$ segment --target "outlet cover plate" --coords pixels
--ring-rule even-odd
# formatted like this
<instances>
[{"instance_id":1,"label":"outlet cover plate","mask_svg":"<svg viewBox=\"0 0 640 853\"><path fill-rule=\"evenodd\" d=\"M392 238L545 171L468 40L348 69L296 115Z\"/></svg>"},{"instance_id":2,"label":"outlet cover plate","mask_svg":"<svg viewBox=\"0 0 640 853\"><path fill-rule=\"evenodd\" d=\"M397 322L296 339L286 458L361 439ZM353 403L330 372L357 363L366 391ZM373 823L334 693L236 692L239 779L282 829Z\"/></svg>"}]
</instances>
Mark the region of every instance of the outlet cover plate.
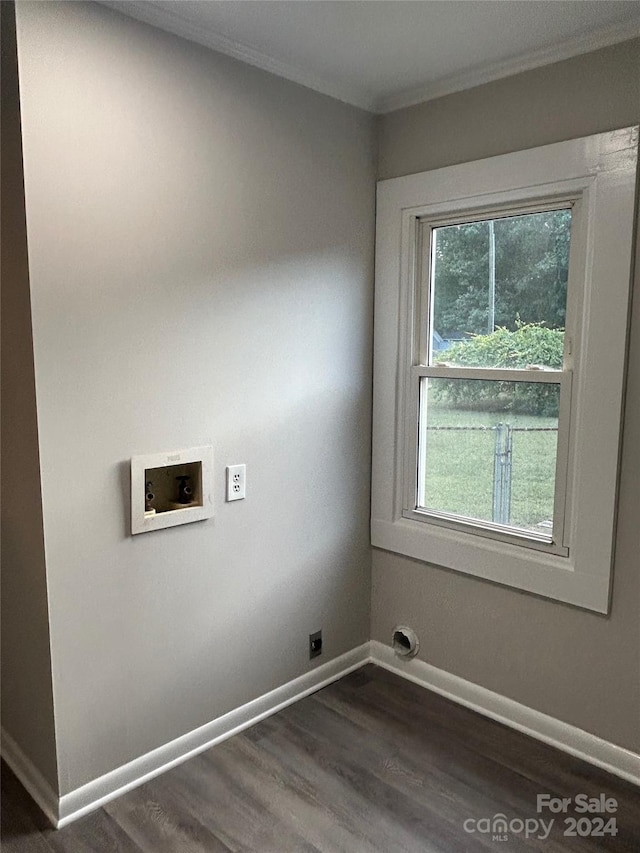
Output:
<instances>
[{"instance_id":1,"label":"outlet cover plate","mask_svg":"<svg viewBox=\"0 0 640 853\"><path fill-rule=\"evenodd\" d=\"M227 502L244 499L246 496L246 464L228 465L226 469L227 479L226 498Z\"/></svg>"},{"instance_id":2,"label":"outlet cover plate","mask_svg":"<svg viewBox=\"0 0 640 853\"><path fill-rule=\"evenodd\" d=\"M322 653L322 630L321 630L309 635L309 655L310 659L320 656Z\"/></svg>"}]
</instances>

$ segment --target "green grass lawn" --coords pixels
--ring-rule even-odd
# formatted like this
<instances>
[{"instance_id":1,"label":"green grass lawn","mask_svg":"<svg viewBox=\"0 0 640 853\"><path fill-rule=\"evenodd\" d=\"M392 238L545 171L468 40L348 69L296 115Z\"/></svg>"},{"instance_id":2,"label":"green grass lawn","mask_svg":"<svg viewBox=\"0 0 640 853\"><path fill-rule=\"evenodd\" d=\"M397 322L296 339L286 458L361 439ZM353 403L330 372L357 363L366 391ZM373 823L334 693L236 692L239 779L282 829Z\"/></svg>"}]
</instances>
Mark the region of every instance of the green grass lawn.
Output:
<instances>
[{"instance_id":1,"label":"green grass lawn","mask_svg":"<svg viewBox=\"0 0 640 853\"><path fill-rule=\"evenodd\" d=\"M425 487L427 508L492 521L495 431L497 423L508 423L515 428L542 428L557 427L557 419L504 412L484 412L451 408L442 403L430 402L428 409L428 421ZM513 432L511 511L510 524L533 529L542 521L553 519L553 510L557 432L517 432ZM468 430L444 430L436 427L475 427Z\"/></svg>"}]
</instances>

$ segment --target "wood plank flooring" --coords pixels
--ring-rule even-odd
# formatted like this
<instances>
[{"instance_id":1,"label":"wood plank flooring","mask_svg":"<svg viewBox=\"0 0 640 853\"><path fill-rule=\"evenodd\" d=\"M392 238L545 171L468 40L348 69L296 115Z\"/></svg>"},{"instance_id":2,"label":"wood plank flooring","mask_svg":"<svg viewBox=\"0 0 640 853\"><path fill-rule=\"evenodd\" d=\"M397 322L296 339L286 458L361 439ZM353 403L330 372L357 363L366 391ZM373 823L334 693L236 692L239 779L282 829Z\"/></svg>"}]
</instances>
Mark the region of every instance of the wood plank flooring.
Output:
<instances>
[{"instance_id":1,"label":"wood plank flooring","mask_svg":"<svg viewBox=\"0 0 640 853\"><path fill-rule=\"evenodd\" d=\"M453 703L374 666L367 666L138 788L62 830L53 831L8 768L2 767L2 853L205 853L420 853L468 851L640 851L640 790L619 779ZM616 798L617 835L598 837L565 836L565 817L586 818L597 828L594 814L536 814L537 793L573 798L578 794ZM502 841L486 833L465 831L464 822L491 818L499 812L515 824ZM525 821L555 818L549 837L539 825L527 839ZM577 827L584 832L591 827L584 822Z\"/></svg>"}]
</instances>

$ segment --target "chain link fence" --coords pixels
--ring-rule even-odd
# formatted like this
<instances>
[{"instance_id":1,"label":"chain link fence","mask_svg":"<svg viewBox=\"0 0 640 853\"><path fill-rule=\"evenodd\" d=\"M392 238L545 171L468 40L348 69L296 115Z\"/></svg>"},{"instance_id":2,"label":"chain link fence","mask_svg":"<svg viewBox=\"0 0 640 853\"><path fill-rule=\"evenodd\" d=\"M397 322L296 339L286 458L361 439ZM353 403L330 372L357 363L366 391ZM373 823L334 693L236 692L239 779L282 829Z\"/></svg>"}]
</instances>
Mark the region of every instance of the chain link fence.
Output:
<instances>
[{"instance_id":1,"label":"chain link fence","mask_svg":"<svg viewBox=\"0 0 640 853\"><path fill-rule=\"evenodd\" d=\"M475 495L460 495L459 508L441 507L458 514L484 518L489 514L488 502L491 501L490 520L498 524L524 526L547 526L552 522L557 436L557 427L515 426L508 423L500 423L494 426L448 425L426 427L428 433L461 433L455 445L458 455L467 459L472 458L474 463L475 482L471 479L468 485ZM475 500L484 507L478 512L469 511L468 506ZM527 442L519 441L519 434L526 434ZM487 476L481 476L485 471L488 476L492 470L492 484ZM455 455L449 462L455 467ZM444 447L437 450L441 455ZM537 521L531 522L534 515Z\"/></svg>"}]
</instances>

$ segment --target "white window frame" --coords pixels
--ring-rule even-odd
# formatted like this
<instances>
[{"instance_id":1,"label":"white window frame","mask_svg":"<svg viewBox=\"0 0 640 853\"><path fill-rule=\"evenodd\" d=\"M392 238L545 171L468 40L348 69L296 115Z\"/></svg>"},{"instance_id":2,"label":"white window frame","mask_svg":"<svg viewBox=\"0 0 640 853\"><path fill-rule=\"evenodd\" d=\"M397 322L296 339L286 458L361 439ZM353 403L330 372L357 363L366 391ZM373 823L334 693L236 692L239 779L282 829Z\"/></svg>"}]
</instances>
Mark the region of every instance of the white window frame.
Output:
<instances>
[{"instance_id":1,"label":"white window frame","mask_svg":"<svg viewBox=\"0 0 640 853\"><path fill-rule=\"evenodd\" d=\"M580 201L574 196L560 197L514 206L499 206L458 212L454 217L428 216L416 218L416 255L418 266L415 276L415 294L411 303L413 335L408 336L405 358L410 366L405 375L406 387L404 483L403 517L440 524L451 528L473 533L520 544L567 557L568 551L564 536L564 527L568 454L568 437L573 358L571 343L575 336L575 312L568 299L567 306L569 310L565 327L564 363L562 370L470 368L429 365L431 278L432 274L431 241L426 239L426 233L445 225L571 208L575 217ZM421 464L420 453L426 449L426 436L421 433L426 424L420 423L415 430L414 415L420 416L420 379L437 377L498 381L525 381L529 383L558 384L560 391L560 409L554 496L553 537L531 531L526 532L485 521L464 521L454 515L424 508L419 503L418 498ZM575 272L579 264L569 264ZM571 284L577 285L575 273Z\"/></svg>"},{"instance_id":2,"label":"white window frame","mask_svg":"<svg viewBox=\"0 0 640 853\"><path fill-rule=\"evenodd\" d=\"M634 127L380 182L377 208L372 497L371 537L372 545L436 565L463 572L602 613L608 613L614 540L620 438L629 307L638 129ZM418 230L424 218L457 218L504 209L536 209L568 199L573 204L564 371L573 376L569 412L561 411L561 425L570 424L566 437L560 429L558 455L566 462L565 529L558 547L531 547L531 543L434 522L411 507L417 435L416 371L421 372L415 351L417 306L419 292Z\"/></svg>"}]
</instances>

